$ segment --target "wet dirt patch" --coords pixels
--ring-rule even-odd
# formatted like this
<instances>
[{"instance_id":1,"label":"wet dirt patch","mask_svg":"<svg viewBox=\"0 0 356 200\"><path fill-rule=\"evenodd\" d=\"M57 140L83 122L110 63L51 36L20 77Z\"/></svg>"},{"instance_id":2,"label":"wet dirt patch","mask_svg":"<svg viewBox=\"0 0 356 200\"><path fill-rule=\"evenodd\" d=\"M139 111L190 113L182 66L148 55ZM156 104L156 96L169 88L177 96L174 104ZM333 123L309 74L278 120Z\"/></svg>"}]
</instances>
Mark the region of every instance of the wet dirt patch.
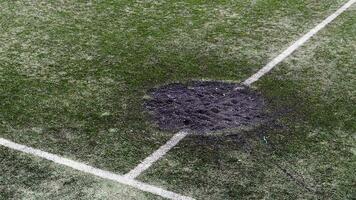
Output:
<instances>
[{"instance_id":1,"label":"wet dirt patch","mask_svg":"<svg viewBox=\"0 0 356 200\"><path fill-rule=\"evenodd\" d=\"M199 132L204 132L238 127L242 125L247 126L256 124L262 122L264 116L263 111L265 106L265 102L262 96L246 87L234 83L218 82L192 82L188 84L182 84L178 83L166 85L149 91L150 98L145 101L144 105L151 115L156 124L163 130L178 130L187 129Z\"/></svg>"}]
</instances>

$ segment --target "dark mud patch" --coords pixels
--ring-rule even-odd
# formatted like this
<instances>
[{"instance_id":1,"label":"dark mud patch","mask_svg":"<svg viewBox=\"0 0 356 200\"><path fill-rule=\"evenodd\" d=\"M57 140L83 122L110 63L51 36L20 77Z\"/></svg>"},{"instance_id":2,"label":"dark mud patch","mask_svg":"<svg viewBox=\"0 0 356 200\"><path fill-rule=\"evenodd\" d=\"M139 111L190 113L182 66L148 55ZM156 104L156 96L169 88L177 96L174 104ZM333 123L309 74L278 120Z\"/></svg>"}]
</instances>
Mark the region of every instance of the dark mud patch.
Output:
<instances>
[{"instance_id":1,"label":"dark mud patch","mask_svg":"<svg viewBox=\"0 0 356 200\"><path fill-rule=\"evenodd\" d=\"M144 105L151 115L156 124L163 130L176 130L188 129L199 132L204 132L244 126L248 126L263 122L265 102L261 95L243 86L234 83L216 82L192 82L186 85L184 84L170 84L150 91L150 98L147 99Z\"/></svg>"}]
</instances>

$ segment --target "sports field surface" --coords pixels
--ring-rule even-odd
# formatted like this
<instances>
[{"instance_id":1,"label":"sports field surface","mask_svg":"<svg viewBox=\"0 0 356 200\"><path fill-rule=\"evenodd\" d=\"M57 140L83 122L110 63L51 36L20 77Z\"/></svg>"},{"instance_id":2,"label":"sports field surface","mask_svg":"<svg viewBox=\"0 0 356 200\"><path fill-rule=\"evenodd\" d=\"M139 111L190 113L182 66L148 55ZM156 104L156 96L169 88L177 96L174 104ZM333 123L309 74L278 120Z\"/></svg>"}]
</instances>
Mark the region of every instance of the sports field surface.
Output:
<instances>
[{"instance_id":1,"label":"sports field surface","mask_svg":"<svg viewBox=\"0 0 356 200\"><path fill-rule=\"evenodd\" d=\"M223 0L219 1L127 0L58 1L46 0L0 0L0 199L222 199L355 199L356 193L356 0ZM188 130L180 131L163 131L156 126L143 105L150 89L171 83L186 83L193 80L211 80L243 83L263 96L267 103L269 115L268 123L250 127L226 129L202 134L192 133ZM252 76L269 63L271 68L257 78ZM294 43L300 39L306 39L301 43ZM280 60L273 62L279 56Z\"/></svg>"}]
</instances>

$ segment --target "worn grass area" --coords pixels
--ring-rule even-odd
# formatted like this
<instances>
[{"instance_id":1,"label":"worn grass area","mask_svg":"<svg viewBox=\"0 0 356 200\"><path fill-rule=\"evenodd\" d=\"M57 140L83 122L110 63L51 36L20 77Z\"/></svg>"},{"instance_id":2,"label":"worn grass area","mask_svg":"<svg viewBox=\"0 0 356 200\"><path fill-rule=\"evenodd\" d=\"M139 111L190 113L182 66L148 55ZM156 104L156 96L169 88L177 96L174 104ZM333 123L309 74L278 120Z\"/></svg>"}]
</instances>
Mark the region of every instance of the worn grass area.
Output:
<instances>
[{"instance_id":1,"label":"worn grass area","mask_svg":"<svg viewBox=\"0 0 356 200\"><path fill-rule=\"evenodd\" d=\"M97 178L57 165L45 160L23 154L0 147L0 166L1 170L0 183L0 199L22 199L26 200L33 199L38 199L42 200L53 199L69 200L74 199L136 199L161 199L161 198L123 185Z\"/></svg>"},{"instance_id":2,"label":"worn grass area","mask_svg":"<svg viewBox=\"0 0 356 200\"><path fill-rule=\"evenodd\" d=\"M165 83L195 79L207 79L243 81L294 40L330 14L344 2L344 0L304 1L286 0L195 1L89 1L0 1L0 136L27 145L89 163L97 167L123 173L128 171L170 138L171 134L158 131L149 121L143 111L142 100L147 89ZM282 66L256 86L271 100L271 104L288 114L276 120L276 126L261 128L239 136L203 138L192 137L184 141L161 163L141 178L195 197L218 199L245 197L256 198L268 197L272 199L287 196L304 198L330 194L341 198L350 196L351 172L355 153L354 140L355 126L354 122L355 82L354 60L355 42L354 9L334 25ZM26 159L0 149L5 160L0 172L7 177L12 177L9 172L16 159ZM27 195L15 186L26 179L26 173L37 176L35 168L26 168L12 188L7 189L9 195ZM33 185L33 195L51 195L49 189L41 189L42 185ZM62 190L71 198L78 194L74 187ZM265 145L260 132L276 144L275 150L269 144ZM98 183L85 182L83 188L96 188ZM44 164L43 171L55 169ZM48 177L44 176L40 181L44 183Z\"/></svg>"},{"instance_id":3,"label":"worn grass area","mask_svg":"<svg viewBox=\"0 0 356 200\"><path fill-rule=\"evenodd\" d=\"M204 137L192 137L184 141L179 148L167 156L164 160L155 166L141 178L149 182L166 185L178 191L204 199L353 199L356 194L355 179L356 160L355 91L356 71L354 67L356 62L354 55L356 51L356 16L355 10L350 10L341 17L275 70L256 84L255 88L259 90L268 98L271 109L278 113L270 124L247 131L231 131Z\"/></svg>"},{"instance_id":4,"label":"worn grass area","mask_svg":"<svg viewBox=\"0 0 356 200\"><path fill-rule=\"evenodd\" d=\"M53 1L2 1L0 18L1 22L0 40L1 98L1 115L0 134L4 137L39 148L90 162L98 166L125 173L170 137L163 135L152 128L142 111L141 101L146 90L158 84L195 78L226 79L240 80L249 75L294 38L313 26L318 21L337 7L342 1L326 1L322 3L314 1L270 1L177 2L173 1L122 1L113 3L112 1L93 1L89 3L74 1L57 2Z\"/></svg>"}]
</instances>

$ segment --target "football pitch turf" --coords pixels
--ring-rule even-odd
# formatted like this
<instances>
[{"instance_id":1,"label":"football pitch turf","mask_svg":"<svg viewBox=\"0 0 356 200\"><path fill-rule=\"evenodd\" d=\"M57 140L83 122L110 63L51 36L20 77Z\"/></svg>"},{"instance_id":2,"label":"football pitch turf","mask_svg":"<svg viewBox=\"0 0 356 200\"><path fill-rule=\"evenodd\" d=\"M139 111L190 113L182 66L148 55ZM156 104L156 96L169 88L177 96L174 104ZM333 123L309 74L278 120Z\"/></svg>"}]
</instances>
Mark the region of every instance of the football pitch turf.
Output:
<instances>
[{"instance_id":1,"label":"football pitch turf","mask_svg":"<svg viewBox=\"0 0 356 200\"><path fill-rule=\"evenodd\" d=\"M239 82L244 81L287 48L297 39L313 28L347 2L343 0L297 0L155 1L12 1L0 0L0 137L118 174L126 174L168 141L176 132L161 131L153 124L143 106L148 90L164 84L194 80L215 80ZM356 194L356 5L354 4L289 57L250 87L262 94L268 103L268 112L273 113L268 123L254 127L222 130L200 135L192 134L187 136L163 157L136 178L142 182L197 199L353 199ZM121 184L78 171L49 161L0 146L0 199L159 199L164 198Z\"/></svg>"}]
</instances>

